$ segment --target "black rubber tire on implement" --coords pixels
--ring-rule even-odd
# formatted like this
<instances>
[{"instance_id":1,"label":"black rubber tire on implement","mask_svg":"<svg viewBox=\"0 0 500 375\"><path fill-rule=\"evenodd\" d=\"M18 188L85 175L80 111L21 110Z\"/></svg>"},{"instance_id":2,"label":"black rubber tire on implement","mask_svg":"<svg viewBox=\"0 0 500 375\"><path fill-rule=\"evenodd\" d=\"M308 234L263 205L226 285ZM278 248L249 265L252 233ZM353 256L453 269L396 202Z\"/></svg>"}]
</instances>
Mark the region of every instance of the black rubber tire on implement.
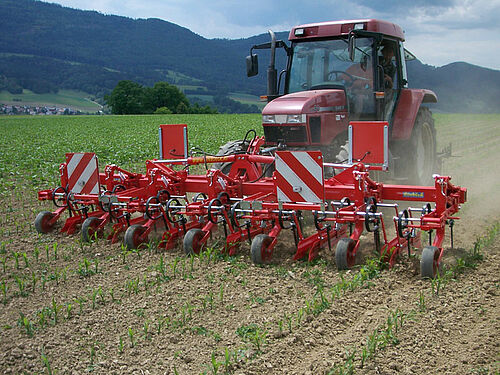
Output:
<instances>
[{"instance_id":1,"label":"black rubber tire on implement","mask_svg":"<svg viewBox=\"0 0 500 375\"><path fill-rule=\"evenodd\" d=\"M440 267L438 260L440 253L439 248L432 246L426 246L423 250L420 264L421 276L423 278L427 278L434 279L439 271Z\"/></svg>"},{"instance_id":2,"label":"black rubber tire on implement","mask_svg":"<svg viewBox=\"0 0 500 375\"><path fill-rule=\"evenodd\" d=\"M336 248L335 256L337 268L339 271L348 269L354 266L355 262L355 256L352 256L352 253L356 244L354 240L350 238L343 238L338 241Z\"/></svg>"},{"instance_id":3,"label":"black rubber tire on implement","mask_svg":"<svg viewBox=\"0 0 500 375\"><path fill-rule=\"evenodd\" d=\"M265 262L270 260L272 256L267 250L272 241L272 238L266 234L259 234L253 238L251 245L251 259L254 264L262 264Z\"/></svg>"},{"instance_id":4,"label":"black rubber tire on implement","mask_svg":"<svg viewBox=\"0 0 500 375\"><path fill-rule=\"evenodd\" d=\"M429 109L425 107L421 107L418 112L409 142L403 147L399 149L400 163L399 168L400 174L408 178L408 184L419 185L426 185L433 184L432 176L437 170L436 132L433 118Z\"/></svg>"},{"instance_id":5,"label":"black rubber tire on implement","mask_svg":"<svg viewBox=\"0 0 500 375\"><path fill-rule=\"evenodd\" d=\"M224 156L236 154L240 154L246 152L246 145L242 145L243 140L234 140L228 142L219 148L219 150L216 155L219 156ZM223 174L228 174L231 168L232 163L227 162L225 163L214 163L212 168L221 170Z\"/></svg>"},{"instance_id":6,"label":"black rubber tire on implement","mask_svg":"<svg viewBox=\"0 0 500 375\"><path fill-rule=\"evenodd\" d=\"M52 212L46 211L41 211L36 217L34 223L35 229L36 229L38 233L44 234L49 232L53 229L53 225L49 225L49 221L53 218L54 214Z\"/></svg>"},{"instance_id":7,"label":"black rubber tire on implement","mask_svg":"<svg viewBox=\"0 0 500 375\"><path fill-rule=\"evenodd\" d=\"M96 232L96 230L100 223L100 219L96 217L87 217L82 224L81 233L81 237L83 242L85 243L89 243L95 238L94 236ZM98 233L99 237L100 233Z\"/></svg>"},{"instance_id":8,"label":"black rubber tire on implement","mask_svg":"<svg viewBox=\"0 0 500 375\"><path fill-rule=\"evenodd\" d=\"M204 233L201 229L197 228L193 228L188 231L185 235L183 241L183 246L185 254L188 255L199 254L203 246L200 242L204 235Z\"/></svg>"},{"instance_id":9,"label":"black rubber tire on implement","mask_svg":"<svg viewBox=\"0 0 500 375\"><path fill-rule=\"evenodd\" d=\"M147 229L143 226L138 224L134 224L127 228L125 232L123 241L125 246L130 250L137 249L144 241L140 239L141 234Z\"/></svg>"}]
</instances>

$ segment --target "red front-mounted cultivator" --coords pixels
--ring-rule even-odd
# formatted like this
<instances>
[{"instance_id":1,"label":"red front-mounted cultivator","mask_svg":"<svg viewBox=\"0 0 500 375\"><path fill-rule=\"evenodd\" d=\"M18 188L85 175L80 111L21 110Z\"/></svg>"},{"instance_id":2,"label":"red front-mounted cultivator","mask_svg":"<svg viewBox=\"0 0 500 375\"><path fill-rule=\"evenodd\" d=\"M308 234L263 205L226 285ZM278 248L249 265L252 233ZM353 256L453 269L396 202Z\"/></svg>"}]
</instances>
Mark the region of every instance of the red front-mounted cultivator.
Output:
<instances>
[{"instance_id":1,"label":"red front-mounted cultivator","mask_svg":"<svg viewBox=\"0 0 500 375\"><path fill-rule=\"evenodd\" d=\"M249 242L252 261L262 263L270 260L282 231L287 229L292 232L296 247L295 259L315 260L321 248L335 249L336 264L339 270L351 268L355 263L363 232L373 233L375 246L381 257L392 266L401 252L421 248L420 231L428 232L429 244L424 247L421 259L421 273L423 277L434 277L438 271L444 249L443 244L447 224L452 228L461 204L466 201L466 189L452 185L450 177L434 175L434 186L413 186L382 184L373 180L369 172L388 170L387 122L352 122L349 126L349 158L346 164L325 163L320 151L297 151L261 150L264 140L261 136L242 141L243 152L224 156L187 157L187 129L185 125L162 125L160 129L161 159L147 160L145 174L130 173L114 165L105 166L104 173L99 173L96 155L90 153L66 154L66 163L61 165L61 187L39 192L39 200L52 200L57 207L54 212L43 211L35 219L35 228L42 233L50 231L65 210L69 215L60 231L71 234L81 227L83 241L90 241L93 236L101 236L108 225L113 227L107 239L114 243L122 232L126 247L136 248L149 241L152 231L161 236L160 246L170 250L182 239L186 254L197 253L209 243L215 231L224 235L226 251L232 256L244 242ZM190 174L188 166L204 164L208 171L203 175ZM420 202L419 207L400 208L401 202ZM315 227L304 225L306 216L312 218ZM333 176L325 179L324 170L334 171ZM215 164L229 166L219 169L209 168ZM275 171L266 177L272 166Z\"/></svg>"}]
</instances>

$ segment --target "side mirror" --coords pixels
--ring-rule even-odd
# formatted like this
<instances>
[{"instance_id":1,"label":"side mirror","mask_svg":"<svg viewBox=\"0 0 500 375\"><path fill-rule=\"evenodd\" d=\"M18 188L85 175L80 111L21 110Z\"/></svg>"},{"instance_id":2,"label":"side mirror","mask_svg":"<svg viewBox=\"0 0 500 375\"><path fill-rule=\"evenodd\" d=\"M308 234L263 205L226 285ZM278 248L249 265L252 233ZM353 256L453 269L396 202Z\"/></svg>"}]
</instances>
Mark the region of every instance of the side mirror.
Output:
<instances>
[{"instance_id":1,"label":"side mirror","mask_svg":"<svg viewBox=\"0 0 500 375\"><path fill-rule=\"evenodd\" d=\"M355 55L356 45L355 41L356 39L354 34L350 34L349 36L348 43L348 47L349 59L352 61L354 61Z\"/></svg>"},{"instance_id":2,"label":"side mirror","mask_svg":"<svg viewBox=\"0 0 500 375\"><path fill-rule=\"evenodd\" d=\"M248 56L247 55L246 60L247 76L249 77L256 76L258 73L258 55L254 54L252 54Z\"/></svg>"}]
</instances>

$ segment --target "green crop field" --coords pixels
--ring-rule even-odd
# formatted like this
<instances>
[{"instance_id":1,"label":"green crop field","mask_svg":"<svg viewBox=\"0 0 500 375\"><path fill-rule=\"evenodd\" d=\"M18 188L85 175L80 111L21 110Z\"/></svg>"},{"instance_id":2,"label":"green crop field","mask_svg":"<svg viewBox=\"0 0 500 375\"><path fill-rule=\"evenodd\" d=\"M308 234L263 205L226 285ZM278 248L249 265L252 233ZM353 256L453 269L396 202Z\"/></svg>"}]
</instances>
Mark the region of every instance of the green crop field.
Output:
<instances>
[{"instance_id":1,"label":"green crop field","mask_svg":"<svg viewBox=\"0 0 500 375\"><path fill-rule=\"evenodd\" d=\"M158 116L154 115L134 116L76 116L72 117L16 116L0 117L0 130L3 136L0 140L0 146L3 151L0 155L0 191L8 190L7 186L16 183L30 183L36 188L40 188L48 183L55 184L58 178L57 169L59 164L64 161L64 153L69 152L96 152L101 166L112 163L137 172L144 172L145 160L159 157L158 128L160 124L188 124L189 147L196 147L208 153L216 153L220 145L230 140L243 138L247 130L254 129L261 135L260 115L251 115L168 115Z\"/></svg>"}]
</instances>

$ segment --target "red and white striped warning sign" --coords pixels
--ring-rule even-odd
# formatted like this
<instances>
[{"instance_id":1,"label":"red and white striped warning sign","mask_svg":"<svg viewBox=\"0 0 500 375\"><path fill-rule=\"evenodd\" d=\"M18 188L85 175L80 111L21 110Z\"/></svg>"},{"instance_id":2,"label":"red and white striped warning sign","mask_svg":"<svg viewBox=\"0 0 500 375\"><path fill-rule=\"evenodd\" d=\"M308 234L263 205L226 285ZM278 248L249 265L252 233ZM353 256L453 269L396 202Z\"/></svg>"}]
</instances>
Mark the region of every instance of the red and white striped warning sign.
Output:
<instances>
[{"instance_id":1,"label":"red and white striped warning sign","mask_svg":"<svg viewBox=\"0 0 500 375\"><path fill-rule=\"evenodd\" d=\"M68 184L68 192L79 194L99 194L100 189L99 180L99 175L97 158L94 153L67 153L66 157Z\"/></svg>"},{"instance_id":2,"label":"red and white striped warning sign","mask_svg":"<svg viewBox=\"0 0 500 375\"><path fill-rule=\"evenodd\" d=\"M278 202L304 202L319 203L323 202L324 198L323 161L322 153L319 151L277 151L275 158L275 164L276 170L275 175L275 183Z\"/></svg>"}]
</instances>

